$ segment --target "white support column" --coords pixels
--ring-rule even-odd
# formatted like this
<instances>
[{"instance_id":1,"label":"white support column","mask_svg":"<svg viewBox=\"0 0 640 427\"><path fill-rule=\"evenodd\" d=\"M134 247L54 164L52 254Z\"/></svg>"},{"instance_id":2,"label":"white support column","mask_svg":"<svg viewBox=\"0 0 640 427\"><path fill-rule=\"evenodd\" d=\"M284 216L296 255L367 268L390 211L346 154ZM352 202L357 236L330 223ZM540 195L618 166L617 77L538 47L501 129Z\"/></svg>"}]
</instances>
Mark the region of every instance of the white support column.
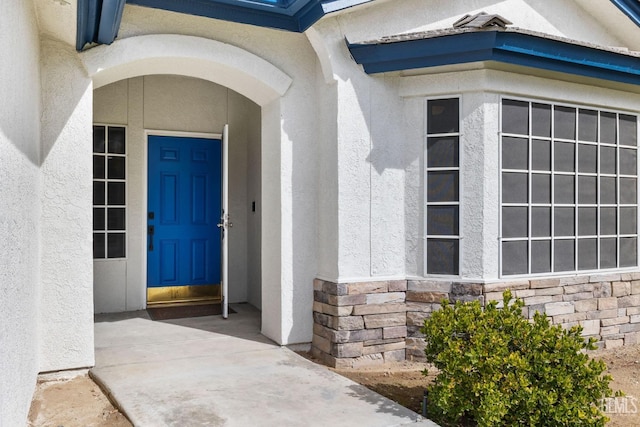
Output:
<instances>
[{"instance_id":1,"label":"white support column","mask_svg":"<svg viewBox=\"0 0 640 427\"><path fill-rule=\"evenodd\" d=\"M39 321L40 337L39 364L40 372L92 366L94 362L93 317L92 203L92 85L73 48L53 40L43 40L42 45L41 71L42 75L42 149L41 272L41 287Z\"/></svg>"}]
</instances>

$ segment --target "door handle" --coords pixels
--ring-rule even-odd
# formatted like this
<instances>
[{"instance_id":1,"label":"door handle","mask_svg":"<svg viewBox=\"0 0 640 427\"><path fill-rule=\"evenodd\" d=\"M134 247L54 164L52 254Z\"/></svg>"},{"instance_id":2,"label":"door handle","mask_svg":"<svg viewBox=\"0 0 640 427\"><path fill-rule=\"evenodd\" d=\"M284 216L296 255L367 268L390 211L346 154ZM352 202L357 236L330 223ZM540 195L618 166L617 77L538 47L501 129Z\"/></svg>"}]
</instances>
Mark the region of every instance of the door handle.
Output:
<instances>
[{"instance_id":1,"label":"door handle","mask_svg":"<svg viewBox=\"0 0 640 427\"><path fill-rule=\"evenodd\" d=\"M226 233L229 227L230 229L234 225L230 222L229 215L225 213L223 213L220 219L220 221L216 226L221 229L221 238L224 240L226 237Z\"/></svg>"},{"instance_id":2,"label":"door handle","mask_svg":"<svg viewBox=\"0 0 640 427\"><path fill-rule=\"evenodd\" d=\"M150 241L149 244L149 251L153 251L154 250L153 241L153 236L155 232L155 228L153 225L149 225L148 228L148 233Z\"/></svg>"},{"instance_id":3,"label":"door handle","mask_svg":"<svg viewBox=\"0 0 640 427\"><path fill-rule=\"evenodd\" d=\"M223 214L220 219L220 223L219 223L215 225L219 228L225 229L233 227L233 223L230 220L230 218L228 214Z\"/></svg>"}]
</instances>

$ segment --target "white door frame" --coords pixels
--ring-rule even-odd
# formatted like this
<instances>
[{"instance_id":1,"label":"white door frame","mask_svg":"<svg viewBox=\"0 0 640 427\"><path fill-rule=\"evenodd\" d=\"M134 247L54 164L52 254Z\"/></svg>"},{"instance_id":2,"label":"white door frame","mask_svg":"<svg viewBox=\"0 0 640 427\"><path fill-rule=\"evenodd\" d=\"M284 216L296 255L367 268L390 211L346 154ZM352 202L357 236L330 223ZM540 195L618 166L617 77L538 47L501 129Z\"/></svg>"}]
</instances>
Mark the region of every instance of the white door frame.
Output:
<instances>
[{"instance_id":1,"label":"white door frame","mask_svg":"<svg viewBox=\"0 0 640 427\"><path fill-rule=\"evenodd\" d=\"M147 224L148 202L148 144L149 136L169 136L191 138L196 138L217 139L222 140L223 134L219 133L205 133L197 132L175 131L144 129L143 155L144 163L143 161L142 181L144 190L142 200L143 211L142 212L140 225L143 232L142 238L144 243L141 247L142 251L141 258L143 266L142 273L141 294L145 309L147 308L147 266L148 260L147 255L148 229ZM223 177L227 175L227 171L225 169Z\"/></svg>"}]
</instances>

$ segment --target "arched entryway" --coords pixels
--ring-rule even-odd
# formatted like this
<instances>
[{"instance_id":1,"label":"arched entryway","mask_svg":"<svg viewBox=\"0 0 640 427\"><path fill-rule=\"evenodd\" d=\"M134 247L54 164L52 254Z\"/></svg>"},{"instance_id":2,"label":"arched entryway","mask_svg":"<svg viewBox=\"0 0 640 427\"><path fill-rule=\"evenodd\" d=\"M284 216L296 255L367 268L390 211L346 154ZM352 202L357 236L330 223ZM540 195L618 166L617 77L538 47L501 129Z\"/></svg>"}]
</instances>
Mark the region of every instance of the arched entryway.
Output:
<instances>
[{"instance_id":1,"label":"arched entryway","mask_svg":"<svg viewBox=\"0 0 640 427\"><path fill-rule=\"evenodd\" d=\"M212 40L189 36L171 35L147 35L120 40L112 45L94 48L81 55L94 86L94 123L105 132L108 146L109 130L126 134L126 150L111 156L108 147L104 151L106 157L123 157L126 168L126 178L120 175L126 200L122 205L111 206L105 198L104 215L109 216L109 210L126 209L124 237L126 250L118 256L110 257L106 254L94 263L94 299L97 312L127 311L145 308L147 301L147 254L149 242L149 214L147 206L149 137L161 135L187 139L200 138L218 139L225 124L229 124L230 136L229 158L230 212L234 225L229 234L229 302L248 302L262 309L263 323L276 324L280 322L280 309L268 304L262 304L262 295L270 292L265 286L264 276L270 274L262 268L264 247L274 248L279 245L277 234L261 232L266 218L279 216L279 201L270 195L279 195L279 180L262 178L279 176L278 164L264 161L262 150L264 139L280 139L279 103L292 81L287 75L263 59L242 49ZM109 231L100 231L105 237L105 246L109 251ZM269 253L272 263L278 252Z\"/></svg>"}]
</instances>

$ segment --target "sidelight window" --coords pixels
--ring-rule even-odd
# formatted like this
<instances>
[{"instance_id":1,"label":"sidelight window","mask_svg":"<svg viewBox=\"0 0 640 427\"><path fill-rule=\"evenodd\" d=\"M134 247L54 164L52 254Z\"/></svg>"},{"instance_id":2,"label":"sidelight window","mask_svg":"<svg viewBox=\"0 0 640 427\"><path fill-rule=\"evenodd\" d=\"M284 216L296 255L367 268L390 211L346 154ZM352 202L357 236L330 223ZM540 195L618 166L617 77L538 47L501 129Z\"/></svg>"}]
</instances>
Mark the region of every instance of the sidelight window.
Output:
<instances>
[{"instance_id":1,"label":"sidelight window","mask_svg":"<svg viewBox=\"0 0 640 427\"><path fill-rule=\"evenodd\" d=\"M112 126L94 125L93 130L93 246L94 259L115 258L124 258L126 254L126 135L125 128L120 126Z\"/></svg>"},{"instance_id":2,"label":"sidelight window","mask_svg":"<svg viewBox=\"0 0 640 427\"><path fill-rule=\"evenodd\" d=\"M460 205L460 129L459 106L460 102L458 98L427 100L427 128L425 164L425 207L426 213L425 218L426 242L425 253L427 274L450 275L459 275L460 232L459 228Z\"/></svg>"}]
</instances>

